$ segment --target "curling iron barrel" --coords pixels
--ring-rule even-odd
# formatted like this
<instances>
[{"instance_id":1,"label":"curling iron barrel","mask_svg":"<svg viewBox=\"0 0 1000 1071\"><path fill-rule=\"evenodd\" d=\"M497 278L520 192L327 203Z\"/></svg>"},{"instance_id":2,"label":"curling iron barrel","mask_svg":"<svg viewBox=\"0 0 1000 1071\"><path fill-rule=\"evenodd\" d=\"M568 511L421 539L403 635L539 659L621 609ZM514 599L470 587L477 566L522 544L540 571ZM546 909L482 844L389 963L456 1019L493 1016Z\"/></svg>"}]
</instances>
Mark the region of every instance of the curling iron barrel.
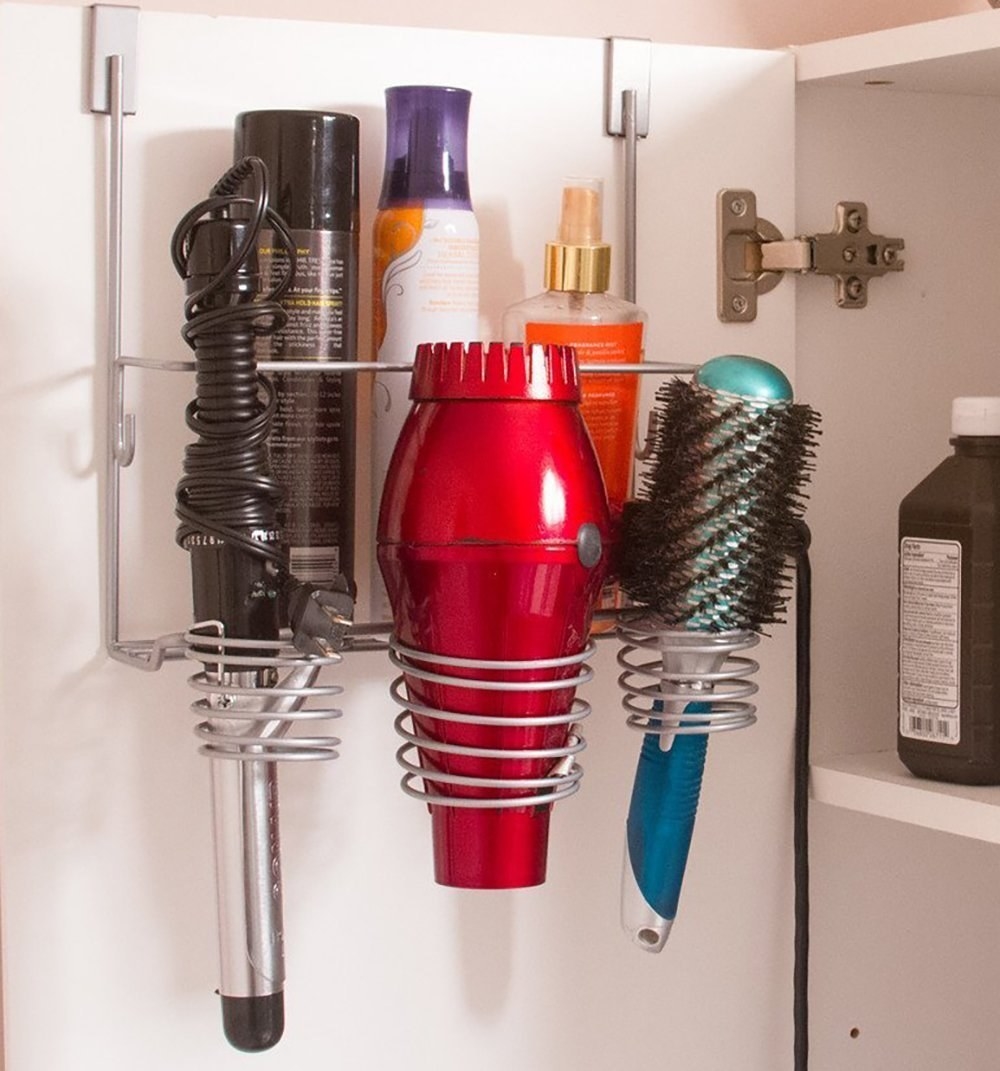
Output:
<instances>
[{"instance_id":1,"label":"curling iron barrel","mask_svg":"<svg viewBox=\"0 0 1000 1071\"><path fill-rule=\"evenodd\" d=\"M392 658L403 674L393 685L393 698L405 709L396 724L405 742L399 753L405 790L430 804L436 880L447 886L508 889L544 882L551 803L575 792L582 772L573 759L584 745L574 725L589 710L574 690L591 676L585 667L591 618L606 567L610 520L600 470L580 414L578 368L568 347L422 344L417 350L411 393L413 403L390 463L378 523L378 558L393 609Z\"/></svg>"}]
</instances>

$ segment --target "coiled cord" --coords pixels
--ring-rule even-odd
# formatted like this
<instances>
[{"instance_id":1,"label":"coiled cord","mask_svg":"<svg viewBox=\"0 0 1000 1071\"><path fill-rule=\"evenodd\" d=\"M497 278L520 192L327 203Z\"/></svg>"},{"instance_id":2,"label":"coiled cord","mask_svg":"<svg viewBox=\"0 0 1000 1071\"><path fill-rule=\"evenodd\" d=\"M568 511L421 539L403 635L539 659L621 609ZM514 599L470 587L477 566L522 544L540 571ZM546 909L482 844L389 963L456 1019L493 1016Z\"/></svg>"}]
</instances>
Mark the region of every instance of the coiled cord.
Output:
<instances>
[{"instance_id":1,"label":"coiled cord","mask_svg":"<svg viewBox=\"0 0 1000 1071\"><path fill-rule=\"evenodd\" d=\"M280 542L254 538L255 533L274 531L281 488L270 472L267 441L277 403L273 386L256 371L255 338L277 331L288 319L279 299L291 284L295 269L295 244L280 216L269 207L267 170L259 158L246 157L224 174L206 199L193 207L178 223L171 244L172 259L177 273L189 283L184 309L186 322L180 333L196 356L196 395L185 411L186 425L198 438L185 449L183 475L176 488L177 542L183 546L196 534L238 546L271 563L280 579L288 580L287 555ZM273 229L275 244L286 250L287 270L268 293L260 295L254 254L264 225ZM192 260L198 229L210 224L218 228L206 272L193 269ZM240 188L250 180L251 196L239 196Z\"/></svg>"}]
</instances>

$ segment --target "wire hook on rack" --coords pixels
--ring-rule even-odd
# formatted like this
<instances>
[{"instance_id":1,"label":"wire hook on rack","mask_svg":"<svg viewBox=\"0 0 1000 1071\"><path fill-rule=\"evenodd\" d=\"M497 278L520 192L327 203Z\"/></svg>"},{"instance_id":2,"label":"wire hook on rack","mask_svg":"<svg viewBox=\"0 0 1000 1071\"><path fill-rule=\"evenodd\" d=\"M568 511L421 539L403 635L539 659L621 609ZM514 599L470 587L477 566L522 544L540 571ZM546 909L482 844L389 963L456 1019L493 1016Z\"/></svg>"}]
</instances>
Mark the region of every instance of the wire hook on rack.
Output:
<instances>
[{"instance_id":1,"label":"wire hook on rack","mask_svg":"<svg viewBox=\"0 0 1000 1071\"><path fill-rule=\"evenodd\" d=\"M157 671L165 660L183 657L185 644L179 633L162 636L154 640L123 643L120 638L120 474L134 460L136 441L135 417L125 408L125 368L128 360L122 355L124 116L135 113L135 66L138 30L138 8L96 5L91 12L91 67L89 107L92 113L109 115L107 226L107 394L108 436L105 461L105 565L104 618L106 651L113 659L143 670Z\"/></svg>"}]
</instances>

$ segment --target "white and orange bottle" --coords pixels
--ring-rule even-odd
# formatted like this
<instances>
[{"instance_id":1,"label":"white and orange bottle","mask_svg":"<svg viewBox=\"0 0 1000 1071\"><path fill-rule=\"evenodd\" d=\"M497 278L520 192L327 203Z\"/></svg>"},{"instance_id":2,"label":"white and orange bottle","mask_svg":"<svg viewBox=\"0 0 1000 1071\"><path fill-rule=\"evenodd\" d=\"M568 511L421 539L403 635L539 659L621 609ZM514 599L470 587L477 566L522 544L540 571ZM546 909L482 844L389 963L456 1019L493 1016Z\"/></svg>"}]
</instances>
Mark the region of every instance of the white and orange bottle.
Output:
<instances>
[{"instance_id":1,"label":"white and orange bottle","mask_svg":"<svg viewBox=\"0 0 1000 1071\"><path fill-rule=\"evenodd\" d=\"M467 166L467 138L471 92L460 88L416 85L391 87L386 90L387 140L383 184L374 225L373 345L378 362L411 363L420 343L476 341L479 335L479 230L471 203ZM374 397L373 501L378 504L393 451L409 407L410 375L394 373L377 376ZM390 608L379 570L373 565L371 580L371 620L389 620Z\"/></svg>"},{"instance_id":2,"label":"white and orange bottle","mask_svg":"<svg viewBox=\"0 0 1000 1071\"><path fill-rule=\"evenodd\" d=\"M514 305L504 312L502 331L506 342L551 343L574 346L579 363L628 364L641 361L647 315L638 305L609 294L611 247L602 241L602 185L599 179L571 178L564 181L558 239L545 245L545 292ZM632 494L639 377L635 373L585 375L582 379L582 416L591 435L604 478L613 525L616 529L625 502ZM620 604L616 589L611 584L602 598L601 606L608 609Z\"/></svg>"}]
</instances>

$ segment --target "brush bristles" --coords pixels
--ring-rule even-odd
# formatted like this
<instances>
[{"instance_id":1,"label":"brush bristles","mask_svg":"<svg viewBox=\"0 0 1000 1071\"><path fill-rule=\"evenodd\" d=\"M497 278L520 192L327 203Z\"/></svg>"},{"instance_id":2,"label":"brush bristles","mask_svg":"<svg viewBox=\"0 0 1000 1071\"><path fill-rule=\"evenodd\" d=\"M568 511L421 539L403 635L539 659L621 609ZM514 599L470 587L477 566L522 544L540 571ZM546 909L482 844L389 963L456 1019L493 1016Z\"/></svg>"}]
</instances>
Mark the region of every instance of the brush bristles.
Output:
<instances>
[{"instance_id":1,"label":"brush bristles","mask_svg":"<svg viewBox=\"0 0 1000 1071\"><path fill-rule=\"evenodd\" d=\"M805 510L804 488L811 472L819 416L807 405L759 402L722 396L676 379L661 387L657 395L659 418L651 463L641 481L642 498L626 508L619 562L621 584L626 593L672 625L712 631L743 629L759 631L764 625L780 621L791 591L786 559L796 543L796 525Z\"/></svg>"}]
</instances>

